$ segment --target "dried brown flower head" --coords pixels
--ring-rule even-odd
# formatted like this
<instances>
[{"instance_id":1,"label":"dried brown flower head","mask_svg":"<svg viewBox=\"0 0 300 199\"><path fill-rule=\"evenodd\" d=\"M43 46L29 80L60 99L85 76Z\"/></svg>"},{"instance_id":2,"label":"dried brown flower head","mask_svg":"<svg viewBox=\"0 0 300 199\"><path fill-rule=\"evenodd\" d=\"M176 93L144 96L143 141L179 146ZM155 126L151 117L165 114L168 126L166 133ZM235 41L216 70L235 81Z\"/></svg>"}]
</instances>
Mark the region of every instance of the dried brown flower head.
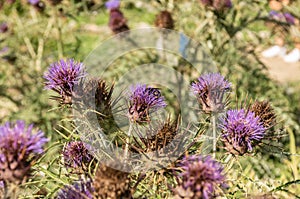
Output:
<instances>
[{"instance_id":1,"label":"dried brown flower head","mask_svg":"<svg viewBox=\"0 0 300 199\"><path fill-rule=\"evenodd\" d=\"M155 24L158 28L173 29L174 29L174 21L172 17L171 13L165 10L166 11L161 11L156 17Z\"/></svg>"},{"instance_id":2,"label":"dried brown flower head","mask_svg":"<svg viewBox=\"0 0 300 199\"><path fill-rule=\"evenodd\" d=\"M251 111L255 113L255 116L258 116L266 129L273 127L276 123L276 116L275 112L273 108L268 101L255 101L250 108Z\"/></svg>"},{"instance_id":3,"label":"dried brown flower head","mask_svg":"<svg viewBox=\"0 0 300 199\"><path fill-rule=\"evenodd\" d=\"M95 177L93 182L94 194L95 198L104 199L121 199L119 198L127 199L131 198L131 194L130 181L129 174L121 170L117 170L118 166L123 164L118 164L118 162L115 162L111 164L112 167L102 164L98 166Z\"/></svg>"}]
</instances>

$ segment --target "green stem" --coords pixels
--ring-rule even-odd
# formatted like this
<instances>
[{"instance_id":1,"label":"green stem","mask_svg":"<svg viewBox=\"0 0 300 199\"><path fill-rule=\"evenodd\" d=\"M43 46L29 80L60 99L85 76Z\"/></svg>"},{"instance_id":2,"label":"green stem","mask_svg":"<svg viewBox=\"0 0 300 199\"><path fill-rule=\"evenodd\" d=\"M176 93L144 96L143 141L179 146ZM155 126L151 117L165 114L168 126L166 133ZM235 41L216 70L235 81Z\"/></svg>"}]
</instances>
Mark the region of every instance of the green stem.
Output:
<instances>
[{"instance_id":1,"label":"green stem","mask_svg":"<svg viewBox=\"0 0 300 199\"><path fill-rule=\"evenodd\" d=\"M53 12L53 16L56 22L57 22L56 25L56 29L58 34L57 43L58 56L60 59L63 58L64 51L63 47L62 34L62 29L61 20L60 20L58 12L55 7L53 7L52 12Z\"/></svg>"},{"instance_id":2,"label":"green stem","mask_svg":"<svg viewBox=\"0 0 300 199\"><path fill-rule=\"evenodd\" d=\"M125 149L124 156L126 160L128 158L129 144L131 136L132 128L133 125L132 122L129 121L129 129L127 133L127 136Z\"/></svg>"},{"instance_id":3,"label":"green stem","mask_svg":"<svg viewBox=\"0 0 300 199\"><path fill-rule=\"evenodd\" d=\"M212 116L212 123L213 139L213 158L217 157L216 156L216 145L217 141L216 128L216 114L213 113Z\"/></svg>"}]
</instances>

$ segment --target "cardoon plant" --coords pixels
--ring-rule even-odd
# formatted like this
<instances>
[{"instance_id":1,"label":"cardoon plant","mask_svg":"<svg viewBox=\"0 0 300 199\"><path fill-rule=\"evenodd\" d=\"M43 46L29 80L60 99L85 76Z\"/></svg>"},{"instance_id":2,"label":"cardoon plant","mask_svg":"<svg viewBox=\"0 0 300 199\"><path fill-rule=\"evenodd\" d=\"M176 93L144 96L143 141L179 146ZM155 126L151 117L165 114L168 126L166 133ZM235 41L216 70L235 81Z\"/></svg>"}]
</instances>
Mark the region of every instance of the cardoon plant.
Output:
<instances>
[{"instance_id":1,"label":"cardoon plant","mask_svg":"<svg viewBox=\"0 0 300 199\"><path fill-rule=\"evenodd\" d=\"M203 75L199 77L197 81L192 84L192 90L202 107L203 112L207 113L212 115L211 120L212 120L212 124L213 136L212 134L213 142L213 156L215 157L217 138L217 134L216 123L217 113L223 111L228 103L228 99L226 95L231 89L231 83L224 78L221 74L217 73L209 73Z\"/></svg>"},{"instance_id":2,"label":"cardoon plant","mask_svg":"<svg viewBox=\"0 0 300 199\"><path fill-rule=\"evenodd\" d=\"M213 198L219 194L218 191L226 186L225 181L225 177L223 173L223 167L217 162L209 156L204 157L197 155L191 155L193 156L188 156L181 160L180 169L181 167L182 172L178 174L179 183L176 189L174 190L177 198L196 199L200 198L204 199L208 199Z\"/></svg>"},{"instance_id":3,"label":"cardoon plant","mask_svg":"<svg viewBox=\"0 0 300 199\"><path fill-rule=\"evenodd\" d=\"M227 151L234 155L242 155L251 152L256 145L260 143L260 142L264 137L266 128L264 126L259 117L255 116L255 113L249 110L241 109L239 110L228 110L226 114L225 118L223 118L220 125L222 132L222 140L224 144Z\"/></svg>"},{"instance_id":4,"label":"cardoon plant","mask_svg":"<svg viewBox=\"0 0 300 199\"><path fill-rule=\"evenodd\" d=\"M48 70L44 75L44 79L46 80L45 85L45 89L50 89L60 94L60 97L54 97L54 99L57 99L61 101L61 103L66 104L71 104L72 102L72 96L73 90L75 85L79 83L80 79L82 79L85 75L84 69L84 65L82 63L74 61L75 60L71 59L64 60L63 59L58 62L51 64L49 69Z\"/></svg>"},{"instance_id":5,"label":"cardoon plant","mask_svg":"<svg viewBox=\"0 0 300 199\"><path fill-rule=\"evenodd\" d=\"M24 121L18 121L14 124L8 122L1 126L0 127L0 179L6 182L10 182L18 184L27 179L25 179L30 173L31 167L34 162L43 152L43 146L47 143L48 139L44 137L44 133L41 131L37 131L37 133L33 133L33 125L29 125L27 128Z\"/></svg>"},{"instance_id":6,"label":"cardoon plant","mask_svg":"<svg viewBox=\"0 0 300 199\"><path fill-rule=\"evenodd\" d=\"M138 123L140 124L145 123L149 123L150 121L150 114L159 110L165 107L166 103L164 98L158 88L148 87L145 85L135 85L137 86L131 88L131 92L129 98L129 107L127 115L129 119L130 124L129 129L127 135L128 137L125 150L125 157L127 157L128 149L128 144L131 134L132 128L132 124L134 123Z\"/></svg>"}]
</instances>

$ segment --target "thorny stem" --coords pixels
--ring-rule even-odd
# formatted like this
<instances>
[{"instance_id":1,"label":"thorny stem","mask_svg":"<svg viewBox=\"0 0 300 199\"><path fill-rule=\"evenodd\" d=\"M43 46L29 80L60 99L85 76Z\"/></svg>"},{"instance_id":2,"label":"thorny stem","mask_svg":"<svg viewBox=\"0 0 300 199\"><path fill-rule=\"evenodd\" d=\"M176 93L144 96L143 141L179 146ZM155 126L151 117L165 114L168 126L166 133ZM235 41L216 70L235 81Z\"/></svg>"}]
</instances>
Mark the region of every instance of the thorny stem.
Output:
<instances>
[{"instance_id":1,"label":"thorny stem","mask_svg":"<svg viewBox=\"0 0 300 199\"><path fill-rule=\"evenodd\" d=\"M218 114L214 113L212 115L212 123L213 139L213 158L217 157L216 156L216 145L217 141L216 128L216 119L217 115Z\"/></svg>"},{"instance_id":2,"label":"thorny stem","mask_svg":"<svg viewBox=\"0 0 300 199\"><path fill-rule=\"evenodd\" d=\"M226 158L224 162L227 164L231 159L232 158L232 154L229 154Z\"/></svg>"},{"instance_id":3,"label":"thorny stem","mask_svg":"<svg viewBox=\"0 0 300 199\"><path fill-rule=\"evenodd\" d=\"M126 142L124 156L126 160L128 158L129 144L131 136L132 128L133 125L131 121L129 121L129 129L127 133L127 137Z\"/></svg>"},{"instance_id":4,"label":"thorny stem","mask_svg":"<svg viewBox=\"0 0 300 199\"><path fill-rule=\"evenodd\" d=\"M18 197L18 186L12 183L11 184L10 182L8 186L7 182L4 182L4 197L2 198L7 199L17 199Z\"/></svg>"}]
</instances>

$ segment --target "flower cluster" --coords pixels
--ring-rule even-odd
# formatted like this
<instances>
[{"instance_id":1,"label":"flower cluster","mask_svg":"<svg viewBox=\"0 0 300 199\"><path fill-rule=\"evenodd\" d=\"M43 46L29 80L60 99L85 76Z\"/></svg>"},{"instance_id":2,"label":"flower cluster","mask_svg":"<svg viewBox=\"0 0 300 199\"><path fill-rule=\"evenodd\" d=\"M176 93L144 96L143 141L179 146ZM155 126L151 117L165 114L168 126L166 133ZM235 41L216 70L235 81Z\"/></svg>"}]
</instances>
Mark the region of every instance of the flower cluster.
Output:
<instances>
[{"instance_id":1,"label":"flower cluster","mask_svg":"<svg viewBox=\"0 0 300 199\"><path fill-rule=\"evenodd\" d=\"M263 138L265 134L265 128L259 117L255 116L255 113L249 110L239 109L241 110L227 110L226 117L222 119L220 126L222 131L222 139L228 152L235 155L242 155L252 151L254 146L256 146Z\"/></svg>"},{"instance_id":2,"label":"flower cluster","mask_svg":"<svg viewBox=\"0 0 300 199\"><path fill-rule=\"evenodd\" d=\"M0 127L0 180L2 180L15 183L19 183L23 181L25 177L29 174L33 161L36 160L39 155L43 153L43 147L48 140L44 136L44 134L41 130L34 134L33 131L33 125L29 125L27 128L24 121L17 121L14 125L8 122L1 126Z\"/></svg>"},{"instance_id":3,"label":"flower cluster","mask_svg":"<svg viewBox=\"0 0 300 199\"><path fill-rule=\"evenodd\" d=\"M192 88L193 92L197 97L200 104L202 104L202 108L205 113L219 112L223 110L224 109L226 104L224 101L225 94L231 89L231 85L223 76L218 73L208 73L210 74L205 74L199 77L197 82L192 83Z\"/></svg>"},{"instance_id":4,"label":"flower cluster","mask_svg":"<svg viewBox=\"0 0 300 199\"><path fill-rule=\"evenodd\" d=\"M207 199L213 198L214 196L218 195L217 190L218 187L226 187L225 181L225 177L223 173L223 167L209 156L205 157L194 155L191 156L188 156L181 160L181 166L182 172L178 176L181 180L178 186L175 191L179 198L198 199L198 198Z\"/></svg>"},{"instance_id":5,"label":"flower cluster","mask_svg":"<svg viewBox=\"0 0 300 199\"><path fill-rule=\"evenodd\" d=\"M80 79L81 79L85 76L84 67L82 63L74 61L73 59L68 59L66 60L61 60L58 62L51 64L50 67L46 73L45 71L44 78L46 81L45 85L46 89L50 89L60 94L62 96L59 98L63 104L71 104L72 102L72 93L75 85L79 83Z\"/></svg>"},{"instance_id":6,"label":"flower cluster","mask_svg":"<svg viewBox=\"0 0 300 199\"><path fill-rule=\"evenodd\" d=\"M136 85L138 86L132 88L132 92L130 96L130 105L128 113L128 115L131 121L140 122L145 122L149 121L149 115L150 113L166 106L166 103L163 96L162 96L160 91L156 88L148 87L145 85Z\"/></svg>"}]
</instances>

